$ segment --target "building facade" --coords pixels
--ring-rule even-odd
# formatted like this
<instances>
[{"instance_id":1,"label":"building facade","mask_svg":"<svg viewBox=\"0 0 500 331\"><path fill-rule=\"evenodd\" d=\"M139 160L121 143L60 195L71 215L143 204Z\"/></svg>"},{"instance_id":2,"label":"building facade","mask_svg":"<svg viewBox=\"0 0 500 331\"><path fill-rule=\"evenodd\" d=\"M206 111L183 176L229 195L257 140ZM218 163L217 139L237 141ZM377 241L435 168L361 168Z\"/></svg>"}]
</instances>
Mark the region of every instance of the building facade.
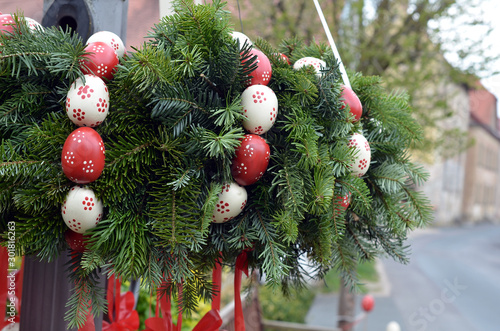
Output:
<instances>
[{"instance_id":1,"label":"building facade","mask_svg":"<svg viewBox=\"0 0 500 331\"><path fill-rule=\"evenodd\" d=\"M496 97L484 88L479 87L469 91L470 107L471 111L470 115L469 138L473 141L473 145L466 151L466 168L464 198L462 206L464 219L470 222L491 221L495 221L500 220L500 193L498 189L500 182L500 170L499 166L500 146L500 135L498 126L497 103Z\"/></svg>"},{"instance_id":2,"label":"building facade","mask_svg":"<svg viewBox=\"0 0 500 331\"><path fill-rule=\"evenodd\" d=\"M462 221L463 216L462 203L464 196L464 182L466 170L466 154L463 152L456 152L457 150L462 151L466 151L466 142L464 138L464 141L449 141L444 143L449 152L444 154L442 153L432 152L432 157L428 158L425 166L429 172L430 178L422 188L422 190L430 200L434 210L434 215L435 223L441 225L448 225L453 223ZM440 87L440 93L446 96L447 104L448 108L453 111L453 115L440 123L440 127L448 129L457 129L461 132L467 132L469 125L470 103L467 89L463 86L452 83L448 83Z\"/></svg>"},{"instance_id":3,"label":"building facade","mask_svg":"<svg viewBox=\"0 0 500 331\"><path fill-rule=\"evenodd\" d=\"M435 155L431 163L426 165L430 175L430 179L421 190L429 197L433 206L436 225L442 226L460 223L500 222L500 142L499 119L497 112L497 98L479 83L473 88L450 84L442 93L449 93L448 104L454 115L442 123L442 127L450 128L454 127L463 132L467 132L466 146L458 153L452 153L447 156Z\"/></svg>"}]
</instances>

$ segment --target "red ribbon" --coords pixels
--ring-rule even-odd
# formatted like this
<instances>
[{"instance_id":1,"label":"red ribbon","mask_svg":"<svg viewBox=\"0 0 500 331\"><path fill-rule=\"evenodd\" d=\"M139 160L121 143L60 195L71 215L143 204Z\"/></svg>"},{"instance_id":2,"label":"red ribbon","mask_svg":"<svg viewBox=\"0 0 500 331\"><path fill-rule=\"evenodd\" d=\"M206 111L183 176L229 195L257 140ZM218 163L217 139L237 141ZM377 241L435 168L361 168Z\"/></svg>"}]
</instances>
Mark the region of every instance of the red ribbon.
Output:
<instances>
[{"instance_id":1,"label":"red ribbon","mask_svg":"<svg viewBox=\"0 0 500 331\"><path fill-rule=\"evenodd\" d=\"M145 322L146 328L144 331L174 331L181 330L180 326L178 326L182 324L182 316L183 315L179 314L178 319L179 325L176 325L173 321L171 311L171 304L170 297L165 294L162 297L159 292L157 294L156 317L152 317L148 318ZM163 317L159 317L159 307L161 312ZM168 284L164 283L161 288L165 288Z\"/></svg>"},{"instance_id":2,"label":"red ribbon","mask_svg":"<svg viewBox=\"0 0 500 331\"><path fill-rule=\"evenodd\" d=\"M239 254L236 260L235 269L234 287L235 305L235 331L245 331L245 325L242 305L241 298L241 292L242 272L248 277L248 266L247 251L245 250Z\"/></svg>"},{"instance_id":3,"label":"red ribbon","mask_svg":"<svg viewBox=\"0 0 500 331\"><path fill-rule=\"evenodd\" d=\"M135 300L133 293L129 291L123 294L120 293L121 281L113 276L109 277L107 295L108 301L108 312L109 322L103 321L102 331L137 331L139 327L139 316L136 310L134 310Z\"/></svg>"},{"instance_id":4,"label":"red ribbon","mask_svg":"<svg viewBox=\"0 0 500 331\"><path fill-rule=\"evenodd\" d=\"M218 258L217 258L215 266L213 270L212 275L214 290L212 297L212 309L218 311L220 311L220 305L221 299L220 295L222 279L222 258L220 257Z\"/></svg>"},{"instance_id":5,"label":"red ribbon","mask_svg":"<svg viewBox=\"0 0 500 331\"><path fill-rule=\"evenodd\" d=\"M161 297L158 293L157 300L157 306L156 317L150 317L145 321L146 329L143 331L180 331L182 327L182 314L179 312L177 325L173 323L171 311L171 304L170 297L165 294ZM222 320L217 310L212 309L203 317L193 329L193 331L217 331L222 323ZM162 318L158 316L158 306L161 307ZM179 295L182 295L182 286L179 286Z\"/></svg>"}]
</instances>

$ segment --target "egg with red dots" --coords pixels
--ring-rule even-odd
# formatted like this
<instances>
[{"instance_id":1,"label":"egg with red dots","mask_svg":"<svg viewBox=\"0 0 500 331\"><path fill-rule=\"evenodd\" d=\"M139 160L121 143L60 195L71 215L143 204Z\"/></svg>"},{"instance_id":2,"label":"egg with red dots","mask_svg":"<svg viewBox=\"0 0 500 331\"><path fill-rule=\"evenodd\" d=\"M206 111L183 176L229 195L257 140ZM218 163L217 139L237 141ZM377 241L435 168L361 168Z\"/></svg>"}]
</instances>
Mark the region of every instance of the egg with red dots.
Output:
<instances>
[{"instance_id":1,"label":"egg with red dots","mask_svg":"<svg viewBox=\"0 0 500 331\"><path fill-rule=\"evenodd\" d=\"M223 192L219 193L217 203L212 216L212 221L215 223L224 223L231 220L240 214L244 208L247 202L247 192L245 188L234 182L231 183L225 183L222 187L222 191Z\"/></svg>"},{"instance_id":2,"label":"egg with red dots","mask_svg":"<svg viewBox=\"0 0 500 331\"><path fill-rule=\"evenodd\" d=\"M318 77L322 76L322 70L326 69L326 62L320 59L313 57L305 57L296 61L293 66L294 69L297 70L301 69L303 67L309 66L313 67Z\"/></svg>"},{"instance_id":3,"label":"egg with red dots","mask_svg":"<svg viewBox=\"0 0 500 331\"><path fill-rule=\"evenodd\" d=\"M362 177L368 170L370 165L371 159L371 151L369 143L363 135L359 133L355 133L348 139L348 147L355 149L353 161L354 161L351 167L351 173L358 177Z\"/></svg>"},{"instance_id":4,"label":"egg with red dots","mask_svg":"<svg viewBox=\"0 0 500 331\"><path fill-rule=\"evenodd\" d=\"M254 134L261 135L271 129L275 122L278 112L278 100L273 90L265 85L252 85L245 89L241 96L241 103L245 118L242 124L247 131Z\"/></svg>"},{"instance_id":5,"label":"egg with red dots","mask_svg":"<svg viewBox=\"0 0 500 331\"><path fill-rule=\"evenodd\" d=\"M101 124L105 119L108 113L109 107L109 92L106 84L102 79L96 76L88 74L84 76L85 82L80 78L77 78L70 87L67 94L66 103L66 111L67 115L72 122L79 126L95 127Z\"/></svg>"},{"instance_id":6,"label":"egg with red dots","mask_svg":"<svg viewBox=\"0 0 500 331\"><path fill-rule=\"evenodd\" d=\"M67 138L63 146L61 157L62 169L67 178L75 183L84 184L95 181L103 171L105 162L105 149L103 141L101 137L94 129L87 127L82 127L73 131Z\"/></svg>"},{"instance_id":7,"label":"egg with red dots","mask_svg":"<svg viewBox=\"0 0 500 331\"><path fill-rule=\"evenodd\" d=\"M246 134L242 140L240 146L236 149L234 158L232 162L231 169L234 180L239 184L243 186L251 185L258 181L264 174L268 166L270 157L270 148L264 138L254 134Z\"/></svg>"},{"instance_id":8,"label":"egg with red dots","mask_svg":"<svg viewBox=\"0 0 500 331\"><path fill-rule=\"evenodd\" d=\"M252 57L255 56L257 57L256 62L257 66L250 74L251 78L246 81L246 85L248 86L260 84L263 85L268 85L271 79L272 75L272 69L271 64L269 59L263 52L255 48L250 51L249 55Z\"/></svg>"},{"instance_id":9,"label":"egg with red dots","mask_svg":"<svg viewBox=\"0 0 500 331\"><path fill-rule=\"evenodd\" d=\"M126 51L124 43L120 37L114 33L109 31L99 31L88 37L87 44L94 42L104 42L111 46L115 51L119 57L123 57Z\"/></svg>"},{"instance_id":10,"label":"egg with red dots","mask_svg":"<svg viewBox=\"0 0 500 331\"><path fill-rule=\"evenodd\" d=\"M88 53L80 61L80 68L84 74L93 74L101 78L105 78L109 80L113 79L114 73L119 62L118 56L115 50L109 45L107 43L98 41L99 42L92 42L87 45L84 50Z\"/></svg>"},{"instance_id":11,"label":"egg with red dots","mask_svg":"<svg viewBox=\"0 0 500 331\"><path fill-rule=\"evenodd\" d=\"M63 220L70 230L82 234L91 229L97 226L103 215L103 204L96 196L93 190L87 187L73 186L69 191L63 203L61 210Z\"/></svg>"}]
</instances>

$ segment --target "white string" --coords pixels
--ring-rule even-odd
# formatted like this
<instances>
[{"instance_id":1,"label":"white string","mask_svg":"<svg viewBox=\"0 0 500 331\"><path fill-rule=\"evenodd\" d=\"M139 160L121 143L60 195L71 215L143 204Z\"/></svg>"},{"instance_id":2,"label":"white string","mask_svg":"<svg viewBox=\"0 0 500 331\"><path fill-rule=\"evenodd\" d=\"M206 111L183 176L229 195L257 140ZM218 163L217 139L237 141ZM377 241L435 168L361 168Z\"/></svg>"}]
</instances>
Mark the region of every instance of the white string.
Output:
<instances>
[{"instance_id":1,"label":"white string","mask_svg":"<svg viewBox=\"0 0 500 331\"><path fill-rule=\"evenodd\" d=\"M338 60L339 61L340 71L343 79L344 85L351 89L351 85L348 76L341 58L336 46L332 35L329 29L322 10L318 2L318 0L313 0L315 4L316 8L326 34L334 55Z\"/></svg>"}]
</instances>

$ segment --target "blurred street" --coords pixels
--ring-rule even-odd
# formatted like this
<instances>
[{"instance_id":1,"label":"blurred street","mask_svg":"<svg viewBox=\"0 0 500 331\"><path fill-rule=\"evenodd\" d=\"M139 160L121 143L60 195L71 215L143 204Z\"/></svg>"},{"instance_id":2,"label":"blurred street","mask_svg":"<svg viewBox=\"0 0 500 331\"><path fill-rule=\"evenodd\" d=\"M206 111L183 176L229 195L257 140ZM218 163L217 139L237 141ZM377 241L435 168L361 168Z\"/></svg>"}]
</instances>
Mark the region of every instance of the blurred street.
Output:
<instances>
[{"instance_id":1,"label":"blurred street","mask_svg":"<svg viewBox=\"0 0 500 331\"><path fill-rule=\"evenodd\" d=\"M482 224L473 226L419 230L411 235L409 243L413 249L409 265L402 265L392 260L382 260L381 284L374 291L375 307L365 320L359 323L355 329L359 331L385 331L389 321L398 321L402 331L487 331L500 329L500 225ZM307 317L307 323L313 325L335 327L338 295L318 295ZM356 303L359 315L361 295Z\"/></svg>"}]
</instances>

